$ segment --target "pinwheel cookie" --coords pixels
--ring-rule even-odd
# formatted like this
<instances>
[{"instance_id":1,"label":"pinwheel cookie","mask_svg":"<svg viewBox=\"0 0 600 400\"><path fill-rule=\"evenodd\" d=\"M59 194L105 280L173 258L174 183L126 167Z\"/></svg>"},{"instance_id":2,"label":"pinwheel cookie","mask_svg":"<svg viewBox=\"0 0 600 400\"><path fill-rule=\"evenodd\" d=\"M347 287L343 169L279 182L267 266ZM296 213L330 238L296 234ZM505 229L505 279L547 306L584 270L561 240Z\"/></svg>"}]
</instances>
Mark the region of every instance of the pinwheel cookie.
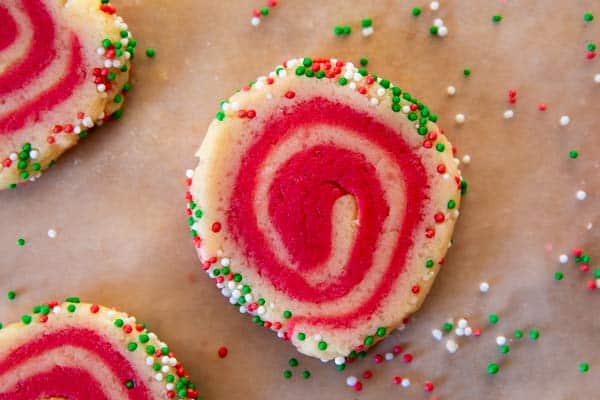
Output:
<instances>
[{"instance_id":1,"label":"pinwheel cookie","mask_svg":"<svg viewBox=\"0 0 600 400\"><path fill-rule=\"evenodd\" d=\"M444 260L456 219L463 184L451 144L436 125L437 117L413 96L363 68L333 59L290 59L223 102L197 154L199 166L189 173L188 212L191 234L203 266L232 305L253 316L254 322L277 332L279 337L291 340L300 352L326 360L334 359L342 369L347 357L353 357L390 333L420 306Z\"/></svg>"},{"instance_id":2,"label":"pinwheel cookie","mask_svg":"<svg viewBox=\"0 0 600 400\"><path fill-rule=\"evenodd\" d=\"M0 2L0 130L0 189L10 188L34 178L51 165L58 156L87 134L89 129L110 119L120 117L123 100L129 88L130 61L133 56L136 44L123 20L115 14L114 7L102 0L9 0Z\"/></svg>"},{"instance_id":3,"label":"pinwheel cookie","mask_svg":"<svg viewBox=\"0 0 600 400\"><path fill-rule=\"evenodd\" d=\"M53 302L34 307L32 314L23 315L20 322L9 325L0 330L0 400L64 399L73 400L114 400L119 399L142 400L175 399L199 399L197 391L186 372L166 344L162 342L141 323L124 313L96 305L80 303L77 298L68 298L64 304Z\"/></svg>"}]
</instances>

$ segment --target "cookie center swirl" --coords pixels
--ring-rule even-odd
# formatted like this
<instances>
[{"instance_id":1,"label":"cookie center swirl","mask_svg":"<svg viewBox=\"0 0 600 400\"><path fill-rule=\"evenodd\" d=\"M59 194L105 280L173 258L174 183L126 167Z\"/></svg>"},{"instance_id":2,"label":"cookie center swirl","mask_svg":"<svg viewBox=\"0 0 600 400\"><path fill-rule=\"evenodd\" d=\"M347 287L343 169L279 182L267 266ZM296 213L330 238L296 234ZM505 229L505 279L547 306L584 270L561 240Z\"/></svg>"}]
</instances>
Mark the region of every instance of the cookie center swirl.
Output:
<instances>
[{"instance_id":1,"label":"cookie center swirl","mask_svg":"<svg viewBox=\"0 0 600 400\"><path fill-rule=\"evenodd\" d=\"M343 299L359 287L364 293L359 304L348 305L346 313L333 316L295 316L289 327L301 320L336 326L346 326L356 317L372 315L379 308L404 270L415 232L422 220L429 185L426 170L416 152L395 129L352 107L320 97L315 97L286 109L266 122L243 157L231 197L227 220L232 236L262 278L267 279L274 288L295 300L314 305ZM312 126L325 126L337 131L350 132L361 141L365 141L390 162L404 185L402 205L390 204L385 194L391 183L381 178L375 165L360 152L329 141L305 146L278 166L269 185L267 199L257 199L257 189L262 170L267 167L265 162L273 151L298 132L310 130ZM335 274L315 285L308 277L327 263L335 252L333 237L340 224L338 213L344 218L357 219L343 223L355 223L355 232L349 236L348 254L336 267ZM282 261L268 235L261 227L255 211L255 206L268 208L268 216L289 256L287 262ZM394 246L379 246L386 221L394 207L402 209ZM382 251L389 253L388 262L376 280L370 278L367 285L362 285L372 268L375 254ZM344 210L336 210L342 201Z\"/></svg>"},{"instance_id":2,"label":"cookie center swirl","mask_svg":"<svg viewBox=\"0 0 600 400\"><path fill-rule=\"evenodd\" d=\"M1 51L11 45L16 39L18 31L17 30L17 26L15 21L10 14L7 8L0 5L0 51Z\"/></svg>"}]
</instances>

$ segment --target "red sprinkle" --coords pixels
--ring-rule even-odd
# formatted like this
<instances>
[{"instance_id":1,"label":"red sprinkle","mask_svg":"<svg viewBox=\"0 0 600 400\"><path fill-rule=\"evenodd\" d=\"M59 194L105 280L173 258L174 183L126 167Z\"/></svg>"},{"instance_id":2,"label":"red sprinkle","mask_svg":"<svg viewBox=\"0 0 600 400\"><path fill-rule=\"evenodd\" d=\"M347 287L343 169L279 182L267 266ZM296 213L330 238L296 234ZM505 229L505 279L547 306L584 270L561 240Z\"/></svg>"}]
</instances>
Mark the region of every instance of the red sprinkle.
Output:
<instances>
[{"instance_id":1,"label":"red sprinkle","mask_svg":"<svg viewBox=\"0 0 600 400\"><path fill-rule=\"evenodd\" d=\"M376 354L374 357L374 362L377 364L382 363L384 359L383 355L379 354Z\"/></svg>"},{"instance_id":2,"label":"red sprinkle","mask_svg":"<svg viewBox=\"0 0 600 400\"><path fill-rule=\"evenodd\" d=\"M538 106L538 110L541 111L546 111L547 107L545 103L540 103Z\"/></svg>"},{"instance_id":3,"label":"red sprinkle","mask_svg":"<svg viewBox=\"0 0 600 400\"><path fill-rule=\"evenodd\" d=\"M359 381L360 382L356 382L356 384L354 386L354 390L357 391L357 392L362 390L363 386L361 382Z\"/></svg>"},{"instance_id":4,"label":"red sprinkle","mask_svg":"<svg viewBox=\"0 0 600 400\"><path fill-rule=\"evenodd\" d=\"M572 251L573 256L576 257L581 257L583 253L582 249L580 248L574 248Z\"/></svg>"},{"instance_id":5,"label":"red sprinkle","mask_svg":"<svg viewBox=\"0 0 600 400\"><path fill-rule=\"evenodd\" d=\"M400 376L394 376L393 381L393 383L397 385L402 383L402 377Z\"/></svg>"},{"instance_id":6,"label":"red sprinkle","mask_svg":"<svg viewBox=\"0 0 600 400\"><path fill-rule=\"evenodd\" d=\"M95 304L90 307L91 314L92 313L94 314L98 313L99 310L99 306Z\"/></svg>"},{"instance_id":7,"label":"red sprinkle","mask_svg":"<svg viewBox=\"0 0 600 400\"><path fill-rule=\"evenodd\" d=\"M367 370L363 372L363 378L366 379L370 379L373 375L373 374L371 370Z\"/></svg>"},{"instance_id":8,"label":"red sprinkle","mask_svg":"<svg viewBox=\"0 0 600 400\"><path fill-rule=\"evenodd\" d=\"M285 93L285 97L289 99L291 99L295 97L295 92L291 90L289 90Z\"/></svg>"},{"instance_id":9,"label":"red sprinkle","mask_svg":"<svg viewBox=\"0 0 600 400\"><path fill-rule=\"evenodd\" d=\"M221 228L221 224L218 222L214 222L211 227L211 230L216 233L220 232Z\"/></svg>"},{"instance_id":10,"label":"red sprinkle","mask_svg":"<svg viewBox=\"0 0 600 400\"><path fill-rule=\"evenodd\" d=\"M412 361L413 357L410 353L408 353L403 355L403 361L406 363L410 363Z\"/></svg>"},{"instance_id":11,"label":"red sprinkle","mask_svg":"<svg viewBox=\"0 0 600 400\"><path fill-rule=\"evenodd\" d=\"M224 358L226 357L228 353L228 349L225 347L223 346L218 349L218 355L220 358Z\"/></svg>"},{"instance_id":12,"label":"red sprinkle","mask_svg":"<svg viewBox=\"0 0 600 400\"><path fill-rule=\"evenodd\" d=\"M591 281L588 281L586 285L589 290L595 290L596 288L596 284L594 280L589 280Z\"/></svg>"},{"instance_id":13,"label":"red sprinkle","mask_svg":"<svg viewBox=\"0 0 600 400\"><path fill-rule=\"evenodd\" d=\"M393 347L393 352L394 354L398 354L402 353L403 349L400 345L397 345Z\"/></svg>"},{"instance_id":14,"label":"red sprinkle","mask_svg":"<svg viewBox=\"0 0 600 400\"><path fill-rule=\"evenodd\" d=\"M428 381L427 380L424 384L424 387L425 391L430 392L432 392L434 389L434 384L432 382Z\"/></svg>"}]
</instances>

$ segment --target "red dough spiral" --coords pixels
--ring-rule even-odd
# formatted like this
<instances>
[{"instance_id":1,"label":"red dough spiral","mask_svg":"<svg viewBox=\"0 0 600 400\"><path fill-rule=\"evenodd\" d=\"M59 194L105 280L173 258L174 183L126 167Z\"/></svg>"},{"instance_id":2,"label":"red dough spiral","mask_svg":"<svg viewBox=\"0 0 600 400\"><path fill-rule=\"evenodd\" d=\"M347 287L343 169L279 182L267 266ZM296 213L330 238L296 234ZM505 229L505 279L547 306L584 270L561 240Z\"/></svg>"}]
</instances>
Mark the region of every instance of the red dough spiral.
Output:
<instances>
[{"instance_id":1,"label":"red dough spiral","mask_svg":"<svg viewBox=\"0 0 600 400\"><path fill-rule=\"evenodd\" d=\"M251 260L249 264L258 268L257 273L270 282L273 287L297 301L319 305L345 297L362 282L371 267L384 221L388 217L390 207L384 195L385 182L380 181L373 166L362 154L328 143L306 148L290 157L276 172L274 181L270 183L267 202L270 219L297 268L281 263L259 226L254 209L257 179L263 164L270 151L291 135L297 127L310 127L319 124L344 129L373 144L382 154L391 157L405 184L405 207L397 242L391 252L390 262L376 285L359 304L354 304L342 314L333 316L293 316L287 333L292 333L294 323L300 322L332 327L351 327L354 320L367 317L376 312L404 270L407 255L413 244L414 233L422 220L424 203L427 199L428 177L419 157L396 130L349 106L320 97L316 97L296 105L291 109L268 121L258 134L259 139L249 148L243 157L232 194L227 221L235 240ZM335 201L347 194L352 195L357 203L359 224L348 262L339 268L339 274L331 279L311 286L305 278L327 260L332 252L332 212Z\"/></svg>"},{"instance_id":2,"label":"red dough spiral","mask_svg":"<svg viewBox=\"0 0 600 400\"><path fill-rule=\"evenodd\" d=\"M0 24L1 28L0 51L5 50L22 34L24 29L31 29L31 40L25 53L21 59L15 62L0 74L0 96L4 97L16 95L20 91L35 83L40 77L57 59L57 27L48 9L41 0L21 0L19 8L27 18L28 26L18 26L6 7L0 8ZM17 109L11 110L4 115L0 114L0 135L6 135L14 132L24 127L27 123L40 120L42 113L50 111L57 105L70 98L76 87L83 83L86 75L83 65L82 48L76 33L69 34L67 64L62 76L58 77L52 85L19 105Z\"/></svg>"}]
</instances>

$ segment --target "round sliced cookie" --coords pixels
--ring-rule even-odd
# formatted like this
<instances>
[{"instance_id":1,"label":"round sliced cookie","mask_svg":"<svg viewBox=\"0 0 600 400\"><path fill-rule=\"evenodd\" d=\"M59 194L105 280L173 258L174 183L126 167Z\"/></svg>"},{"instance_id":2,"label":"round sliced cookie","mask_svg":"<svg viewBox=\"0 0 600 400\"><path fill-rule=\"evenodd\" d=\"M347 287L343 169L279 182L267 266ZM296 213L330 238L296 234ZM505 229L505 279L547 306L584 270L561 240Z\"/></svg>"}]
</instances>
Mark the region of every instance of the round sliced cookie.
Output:
<instances>
[{"instance_id":1,"label":"round sliced cookie","mask_svg":"<svg viewBox=\"0 0 600 400\"><path fill-rule=\"evenodd\" d=\"M52 165L57 157L87 134L89 129L108 120L119 118L124 98L129 90L130 61L134 54L136 43L123 20L115 14L115 8L107 2L99 0L8 0L0 3L0 90L0 189L13 188L18 184L35 179L45 169Z\"/></svg>"},{"instance_id":2,"label":"round sliced cookie","mask_svg":"<svg viewBox=\"0 0 600 400\"><path fill-rule=\"evenodd\" d=\"M465 189L452 146L436 124L437 116L408 93L363 68L334 59L290 59L223 102L198 151L199 166L188 174L187 211L191 234L203 267L224 295L244 313L252 314L255 323L276 331L279 337L291 340L300 352L326 360L334 359L341 369L346 361L392 332L421 305L444 259L458 213L461 189Z\"/></svg>"},{"instance_id":3,"label":"round sliced cookie","mask_svg":"<svg viewBox=\"0 0 600 400\"><path fill-rule=\"evenodd\" d=\"M51 302L33 308L32 314L23 315L20 322L9 325L0 330L0 400L60 399L79 400L87 399L102 400L120 399L141 400L176 399L199 399L197 391L189 376L168 347L135 318L124 313L97 305L80 303L78 298L69 298L62 304Z\"/></svg>"}]
</instances>

